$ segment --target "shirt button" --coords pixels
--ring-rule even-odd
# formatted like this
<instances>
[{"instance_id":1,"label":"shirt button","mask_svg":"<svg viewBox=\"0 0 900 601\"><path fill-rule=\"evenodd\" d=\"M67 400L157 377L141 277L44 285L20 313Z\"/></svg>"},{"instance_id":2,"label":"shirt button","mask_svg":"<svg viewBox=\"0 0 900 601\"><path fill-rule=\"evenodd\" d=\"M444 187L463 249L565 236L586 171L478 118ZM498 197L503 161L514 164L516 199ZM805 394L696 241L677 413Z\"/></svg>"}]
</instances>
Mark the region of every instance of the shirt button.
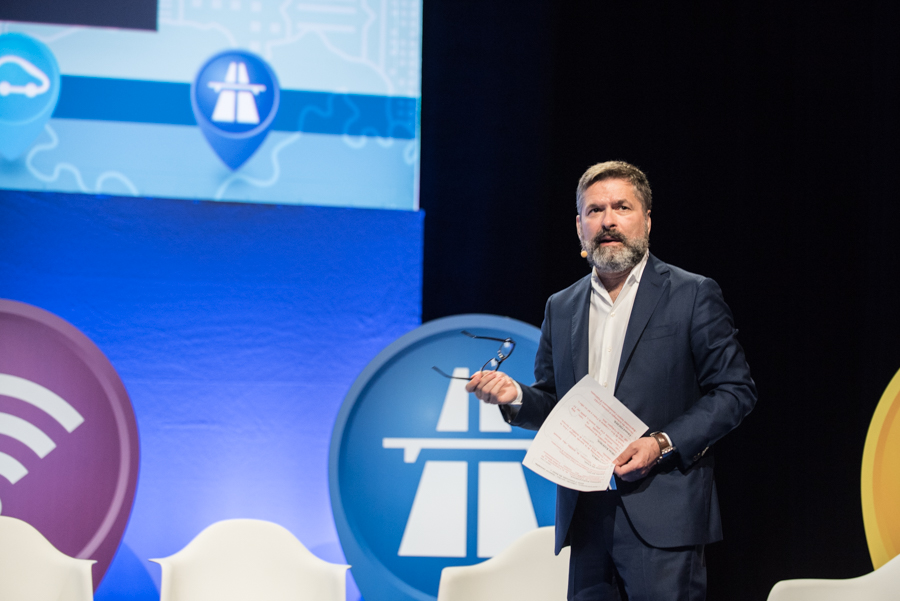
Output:
<instances>
[{"instance_id":1,"label":"shirt button","mask_svg":"<svg viewBox=\"0 0 900 601\"><path fill-rule=\"evenodd\" d=\"M610 353L612 349L610 348L612 347L608 347L607 350L608 353Z\"/></svg>"},{"instance_id":2,"label":"shirt button","mask_svg":"<svg viewBox=\"0 0 900 601\"><path fill-rule=\"evenodd\" d=\"M607 387L607 381L604 381L602 384L603 387Z\"/></svg>"},{"instance_id":3,"label":"shirt button","mask_svg":"<svg viewBox=\"0 0 900 601\"><path fill-rule=\"evenodd\" d=\"M609 316L614 317L616 313L614 312L616 311L614 311L609 314L611 315Z\"/></svg>"}]
</instances>

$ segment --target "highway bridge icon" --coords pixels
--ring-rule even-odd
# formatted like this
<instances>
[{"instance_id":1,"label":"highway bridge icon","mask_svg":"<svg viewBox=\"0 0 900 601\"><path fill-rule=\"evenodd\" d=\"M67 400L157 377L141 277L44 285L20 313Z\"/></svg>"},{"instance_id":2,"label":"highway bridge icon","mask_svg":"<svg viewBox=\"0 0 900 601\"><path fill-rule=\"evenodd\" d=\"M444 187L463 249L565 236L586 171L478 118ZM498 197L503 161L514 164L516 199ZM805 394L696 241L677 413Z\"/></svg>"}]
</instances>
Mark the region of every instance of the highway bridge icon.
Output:
<instances>
[{"instance_id":1,"label":"highway bridge icon","mask_svg":"<svg viewBox=\"0 0 900 601\"><path fill-rule=\"evenodd\" d=\"M5 97L11 94L23 95L29 98L32 98L50 91L50 79L42 70L29 61L17 55L7 54L0 57L0 68L7 64L14 64L21 68L24 72L38 80L37 84L33 81L23 84L14 84L6 79L0 80L0 96Z\"/></svg>"},{"instance_id":2,"label":"highway bridge icon","mask_svg":"<svg viewBox=\"0 0 900 601\"><path fill-rule=\"evenodd\" d=\"M228 123L255 124L261 123L256 103L255 97L266 90L265 84L250 83L246 63L242 62L232 61L227 68L224 81L214 81L208 82L207 86L219 95L211 118L213 122Z\"/></svg>"},{"instance_id":3,"label":"highway bridge icon","mask_svg":"<svg viewBox=\"0 0 900 601\"><path fill-rule=\"evenodd\" d=\"M511 427L505 423L496 407L478 402L480 436L469 437L399 438L383 437L382 446L386 449L402 449L404 463L416 463L421 450L477 450L484 454L485 460L477 461L477 557L482 558L493 557L522 535L538 526L533 505L521 463L517 461L491 461L491 451L526 451L533 440L501 436L511 432ZM467 522L468 477L469 461L427 460L424 466L398 552L398 556L435 557L466 557L469 528ZM436 433L469 432L470 395L465 390L465 380L450 380L436 428ZM469 378L469 368L455 368L452 375Z\"/></svg>"}]
</instances>

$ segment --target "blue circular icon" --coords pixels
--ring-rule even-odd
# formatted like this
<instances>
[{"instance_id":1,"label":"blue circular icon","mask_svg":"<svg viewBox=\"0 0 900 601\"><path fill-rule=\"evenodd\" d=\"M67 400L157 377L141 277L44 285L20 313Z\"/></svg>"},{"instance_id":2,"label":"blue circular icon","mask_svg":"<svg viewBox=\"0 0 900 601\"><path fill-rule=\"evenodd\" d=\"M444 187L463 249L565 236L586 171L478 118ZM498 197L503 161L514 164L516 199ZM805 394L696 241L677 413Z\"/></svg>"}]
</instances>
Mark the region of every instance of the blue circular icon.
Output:
<instances>
[{"instance_id":1,"label":"blue circular icon","mask_svg":"<svg viewBox=\"0 0 900 601\"><path fill-rule=\"evenodd\" d=\"M280 100L280 89L275 73L264 60L254 54L239 50L228 50L215 55L202 66L191 87L191 99L193 111L199 126L214 150L230 168L236 169L252 155L263 141L276 116Z\"/></svg>"},{"instance_id":2,"label":"blue circular icon","mask_svg":"<svg viewBox=\"0 0 900 601\"><path fill-rule=\"evenodd\" d=\"M24 34L9 33L0 35L0 152L9 159L16 158L31 145L51 116L59 98L60 88L60 76L58 64L53 54L45 44Z\"/></svg>"},{"instance_id":3,"label":"blue circular icon","mask_svg":"<svg viewBox=\"0 0 900 601\"><path fill-rule=\"evenodd\" d=\"M520 465L535 433L508 426L495 406L484 405L465 391L466 380L445 378L431 367L465 379L500 353L508 352L497 339L513 338L515 347L500 369L520 381L531 383L540 330L517 320L488 315L460 315L432 321L401 337L379 354L355 381L340 410L330 444L329 479L333 511L341 543L361 593L367 601L435 600L443 567L476 564L499 553L522 534L554 522L555 486ZM479 338L462 335L463 329Z\"/></svg>"}]
</instances>

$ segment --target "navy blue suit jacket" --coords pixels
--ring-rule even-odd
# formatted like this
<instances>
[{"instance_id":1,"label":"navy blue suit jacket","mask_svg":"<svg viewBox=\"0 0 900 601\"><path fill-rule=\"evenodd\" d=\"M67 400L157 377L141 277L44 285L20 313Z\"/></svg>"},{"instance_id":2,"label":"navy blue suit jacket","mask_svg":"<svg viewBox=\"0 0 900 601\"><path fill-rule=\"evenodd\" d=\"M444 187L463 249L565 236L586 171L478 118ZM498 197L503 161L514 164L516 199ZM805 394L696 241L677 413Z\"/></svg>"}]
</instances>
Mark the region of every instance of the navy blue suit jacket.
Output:
<instances>
[{"instance_id":1,"label":"navy blue suit jacket","mask_svg":"<svg viewBox=\"0 0 900 601\"><path fill-rule=\"evenodd\" d=\"M653 547L675 547L710 543L722 539L721 525L713 475L713 454L704 451L738 425L754 406L758 395L735 330L731 312L725 303L720 288L713 280L670 266L650 255L641 279L626 332L614 394L653 431L667 432L677 449L677 456L655 467L648 476L632 484L616 479L625 510L638 534ZM535 384L523 387L523 403L517 412L503 411L513 425L537 430L562 396L588 373L588 338L591 279L589 275L547 300L540 344L535 361ZM558 486L556 517L556 552L568 544L568 533L579 492Z\"/></svg>"}]
</instances>

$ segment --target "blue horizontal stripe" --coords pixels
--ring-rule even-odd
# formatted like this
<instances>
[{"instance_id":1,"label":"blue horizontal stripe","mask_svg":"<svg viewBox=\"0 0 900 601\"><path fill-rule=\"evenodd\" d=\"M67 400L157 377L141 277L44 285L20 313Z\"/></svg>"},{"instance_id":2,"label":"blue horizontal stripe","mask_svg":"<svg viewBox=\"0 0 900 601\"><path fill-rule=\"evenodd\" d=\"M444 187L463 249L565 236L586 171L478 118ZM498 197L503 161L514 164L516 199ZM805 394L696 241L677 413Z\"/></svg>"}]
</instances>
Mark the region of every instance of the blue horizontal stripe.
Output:
<instances>
[{"instance_id":1,"label":"blue horizontal stripe","mask_svg":"<svg viewBox=\"0 0 900 601\"><path fill-rule=\"evenodd\" d=\"M403 139L414 139L416 130L417 102L415 98L289 90L282 90L280 105L271 129L278 131L375 136ZM59 100L53 114L55 118L79 119L197 126L190 100L190 84L88 77L63 75Z\"/></svg>"}]
</instances>

